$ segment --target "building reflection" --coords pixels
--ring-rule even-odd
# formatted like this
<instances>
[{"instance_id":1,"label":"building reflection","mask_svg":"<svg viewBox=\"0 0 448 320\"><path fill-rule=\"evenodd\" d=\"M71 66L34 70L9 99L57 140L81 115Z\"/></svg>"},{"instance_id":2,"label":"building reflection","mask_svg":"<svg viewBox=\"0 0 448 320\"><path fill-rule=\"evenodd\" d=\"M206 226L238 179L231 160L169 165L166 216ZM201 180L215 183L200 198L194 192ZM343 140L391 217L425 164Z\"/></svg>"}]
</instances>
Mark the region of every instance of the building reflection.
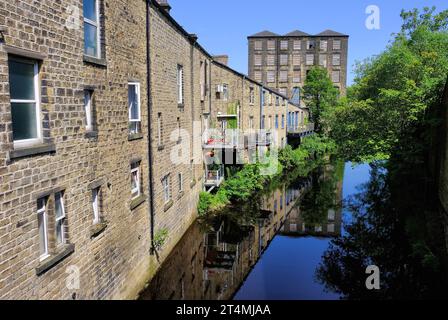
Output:
<instances>
[{"instance_id":1,"label":"building reflection","mask_svg":"<svg viewBox=\"0 0 448 320\"><path fill-rule=\"evenodd\" d=\"M322 182L322 177L317 175L318 181L313 178L300 178L287 187L283 185L268 194L256 200L250 211L245 208L235 209L223 213L210 221L197 221L187 232L160 269L147 288L141 295L140 299L209 300L227 300L233 297L274 237L279 233L286 235L303 236L303 235L334 236L341 233L341 210L336 207L328 209L327 221L319 225L307 224L301 213L300 203L302 198L313 190L313 186ZM342 193L342 182L336 190L335 204L339 201Z\"/></svg>"}]
</instances>

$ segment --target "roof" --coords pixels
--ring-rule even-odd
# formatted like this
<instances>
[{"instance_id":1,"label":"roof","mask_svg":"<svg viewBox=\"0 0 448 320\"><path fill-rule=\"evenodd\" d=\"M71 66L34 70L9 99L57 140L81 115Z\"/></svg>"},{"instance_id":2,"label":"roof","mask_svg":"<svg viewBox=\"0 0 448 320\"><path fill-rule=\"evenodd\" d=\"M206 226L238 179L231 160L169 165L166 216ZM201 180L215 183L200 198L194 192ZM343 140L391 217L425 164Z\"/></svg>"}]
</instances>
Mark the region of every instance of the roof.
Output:
<instances>
[{"instance_id":1,"label":"roof","mask_svg":"<svg viewBox=\"0 0 448 320\"><path fill-rule=\"evenodd\" d=\"M296 30L292 31L284 35L285 36L295 36L293 37L300 36L310 36L309 34L299 30Z\"/></svg>"},{"instance_id":2,"label":"roof","mask_svg":"<svg viewBox=\"0 0 448 320\"><path fill-rule=\"evenodd\" d=\"M345 37L349 36L344 34L328 29L320 33L315 36L343 36Z\"/></svg>"},{"instance_id":3,"label":"roof","mask_svg":"<svg viewBox=\"0 0 448 320\"><path fill-rule=\"evenodd\" d=\"M333 30L328 29L316 34L313 35L299 30L294 30L288 33L283 35L277 34L267 30L260 32L250 36L247 37L249 38L265 38L274 37L278 38L285 37L319 37L323 36L336 37L348 37L348 35L337 32Z\"/></svg>"},{"instance_id":4,"label":"roof","mask_svg":"<svg viewBox=\"0 0 448 320\"><path fill-rule=\"evenodd\" d=\"M276 37L280 36L280 35L267 30L260 32L253 35L249 36L249 38L254 37Z\"/></svg>"}]
</instances>

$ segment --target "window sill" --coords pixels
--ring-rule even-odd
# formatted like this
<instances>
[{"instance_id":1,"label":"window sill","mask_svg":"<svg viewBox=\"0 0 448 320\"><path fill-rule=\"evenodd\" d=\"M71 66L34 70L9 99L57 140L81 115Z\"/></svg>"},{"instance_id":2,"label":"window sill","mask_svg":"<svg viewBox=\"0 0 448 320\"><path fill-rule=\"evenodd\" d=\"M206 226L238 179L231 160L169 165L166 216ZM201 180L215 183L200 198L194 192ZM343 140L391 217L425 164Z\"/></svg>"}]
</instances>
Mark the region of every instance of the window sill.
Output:
<instances>
[{"instance_id":1,"label":"window sill","mask_svg":"<svg viewBox=\"0 0 448 320\"><path fill-rule=\"evenodd\" d=\"M128 141L131 141L143 139L143 133L130 133L128 136Z\"/></svg>"},{"instance_id":2,"label":"window sill","mask_svg":"<svg viewBox=\"0 0 448 320\"><path fill-rule=\"evenodd\" d=\"M90 64L102 67L107 67L107 63L106 59L98 58L85 55L83 57L83 61Z\"/></svg>"},{"instance_id":3,"label":"window sill","mask_svg":"<svg viewBox=\"0 0 448 320\"><path fill-rule=\"evenodd\" d=\"M164 150L165 146L163 145L158 145L158 151L160 151Z\"/></svg>"},{"instance_id":4,"label":"window sill","mask_svg":"<svg viewBox=\"0 0 448 320\"><path fill-rule=\"evenodd\" d=\"M130 209L131 211L134 210L138 207L143 203L146 201L146 196L142 194L138 197L132 200L130 205Z\"/></svg>"},{"instance_id":5,"label":"window sill","mask_svg":"<svg viewBox=\"0 0 448 320\"><path fill-rule=\"evenodd\" d=\"M91 239L96 237L100 235L107 227L107 223L105 222L101 222L103 223L98 223L94 225L90 228L90 237Z\"/></svg>"},{"instance_id":6,"label":"window sill","mask_svg":"<svg viewBox=\"0 0 448 320\"><path fill-rule=\"evenodd\" d=\"M180 191L177 197L178 200L182 198L184 196L185 192L184 191Z\"/></svg>"},{"instance_id":7,"label":"window sill","mask_svg":"<svg viewBox=\"0 0 448 320\"><path fill-rule=\"evenodd\" d=\"M38 267L34 270L36 270L36 275L41 275L49 270L74 252L75 247L74 244L67 244L59 250L56 254L52 255L40 263Z\"/></svg>"},{"instance_id":8,"label":"window sill","mask_svg":"<svg viewBox=\"0 0 448 320\"><path fill-rule=\"evenodd\" d=\"M168 211L173 205L174 204L173 200L171 200L165 204L164 207L164 212Z\"/></svg>"},{"instance_id":9,"label":"window sill","mask_svg":"<svg viewBox=\"0 0 448 320\"><path fill-rule=\"evenodd\" d=\"M18 149L10 151L10 159L16 159L43 154L56 152L56 148L55 144L51 143L49 144L42 144L34 146L28 147L22 149Z\"/></svg>"},{"instance_id":10,"label":"window sill","mask_svg":"<svg viewBox=\"0 0 448 320\"><path fill-rule=\"evenodd\" d=\"M98 132L96 131L89 131L85 133L85 138L90 139L94 139L98 138Z\"/></svg>"},{"instance_id":11,"label":"window sill","mask_svg":"<svg viewBox=\"0 0 448 320\"><path fill-rule=\"evenodd\" d=\"M184 103L178 103L178 108L184 108Z\"/></svg>"}]
</instances>

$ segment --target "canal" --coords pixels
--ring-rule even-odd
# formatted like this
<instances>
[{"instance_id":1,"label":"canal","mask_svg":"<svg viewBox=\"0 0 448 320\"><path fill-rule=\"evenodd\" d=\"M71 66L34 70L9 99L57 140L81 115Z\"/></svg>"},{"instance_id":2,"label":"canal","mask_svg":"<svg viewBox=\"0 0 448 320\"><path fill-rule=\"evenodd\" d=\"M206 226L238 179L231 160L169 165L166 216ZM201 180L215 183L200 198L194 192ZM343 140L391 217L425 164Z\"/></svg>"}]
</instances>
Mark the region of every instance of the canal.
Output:
<instances>
[{"instance_id":1,"label":"canal","mask_svg":"<svg viewBox=\"0 0 448 320\"><path fill-rule=\"evenodd\" d=\"M237 204L213 217L198 219L189 229L142 293L139 299L236 300L325 300L404 297L438 297L442 289L439 273L430 262L423 266L415 257L414 246L395 222L387 220L390 215L390 203L385 203L384 196L390 194L384 184L387 174L384 169L372 168L368 165L353 166L333 160L315 169L305 177L295 174L283 178L269 186L264 194L254 197L249 203ZM376 263L386 270L387 275L381 280L387 288L379 293L373 293L365 288L366 266Z\"/></svg>"}]
</instances>

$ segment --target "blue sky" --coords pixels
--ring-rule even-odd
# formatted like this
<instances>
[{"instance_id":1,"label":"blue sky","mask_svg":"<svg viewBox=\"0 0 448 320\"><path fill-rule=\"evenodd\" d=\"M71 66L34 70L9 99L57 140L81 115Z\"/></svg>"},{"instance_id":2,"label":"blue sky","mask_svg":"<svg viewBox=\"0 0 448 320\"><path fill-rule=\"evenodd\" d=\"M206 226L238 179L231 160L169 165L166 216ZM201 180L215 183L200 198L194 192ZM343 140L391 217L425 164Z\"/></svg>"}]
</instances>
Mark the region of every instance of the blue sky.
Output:
<instances>
[{"instance_id":1,"label":"blue sky","mask_svg":"<svg viewBox=\"0 0 448 320\"><path fill-rule=\"evenodd\" d=\"M200 43L212 54L228 54L230 58L229 65L240 72L247 73L247 36L267 29L276 33L283 34L298 29L311 34L330 29L350 35L349 46L349 85L353 79L352 68L354 62L381 52L391 39L391 34L400 30L401 20L399 16L401 9L421 8L425 6L436 6L438 10L448 9L448 2L444 0L309 0L228 0L224 1L210 0L168 0L172 8L171 14L188 32L198 34ZM364 12L369 5L377 5L380 9L380 30L369 30L364 26L368 15Z\"/></svg>"}]
</instances>

